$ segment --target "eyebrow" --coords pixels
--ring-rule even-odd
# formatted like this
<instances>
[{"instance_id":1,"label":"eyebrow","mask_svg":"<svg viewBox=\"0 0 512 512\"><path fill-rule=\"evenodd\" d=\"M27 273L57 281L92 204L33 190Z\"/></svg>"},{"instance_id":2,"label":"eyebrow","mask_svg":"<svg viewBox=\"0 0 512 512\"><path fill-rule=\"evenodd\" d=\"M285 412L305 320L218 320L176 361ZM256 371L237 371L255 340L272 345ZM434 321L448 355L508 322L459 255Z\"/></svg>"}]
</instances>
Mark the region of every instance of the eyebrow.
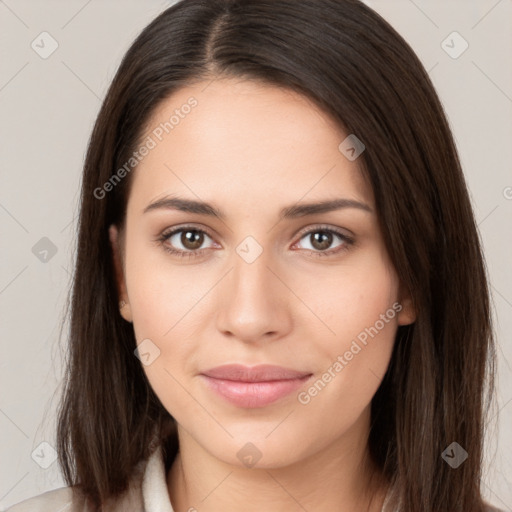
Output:
<instances>
[{"instance_id":1,"label":"eyebrow","mask_svg":"<svg viewBox=\"0 0 512 512\"><path fill-rule=\"evenodd\" d=\"M365 203L350 199L342 198L329 200L317 202L296 204L283 208L278 215L280 220L290 219L348 208L353 208L362 210L371 213L373 210ZM149 204L143 211L143 213L162 209L175 210L207 216L215 217L221 220L225 220L226 216L223 212L212 205L206 202L176 197L171 197L167 196Z\"/></svg>"}]
</instances>

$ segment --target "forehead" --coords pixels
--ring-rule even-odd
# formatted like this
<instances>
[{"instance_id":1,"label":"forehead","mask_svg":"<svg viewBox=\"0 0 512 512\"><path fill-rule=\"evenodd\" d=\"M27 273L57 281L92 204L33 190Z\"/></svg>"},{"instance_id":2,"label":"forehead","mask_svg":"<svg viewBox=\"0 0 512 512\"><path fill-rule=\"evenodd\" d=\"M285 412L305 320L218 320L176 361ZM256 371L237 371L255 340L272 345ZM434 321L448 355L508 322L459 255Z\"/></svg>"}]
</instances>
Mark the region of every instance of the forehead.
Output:
<instances>
[{"instance_id":1,"label":"forehead","mask_svg":"<svg viewBox=\"0 0 512 512\"><path fill-rule=\"evenodd\" d=\"M162 195L176 192L222 203L263 204L267 206L293 203L306 196L310 200L341 196L372 203L371 189L363 177L357 161L350 161L339 151L339 145L348 135L330 117L307 98L293 91L252 81L236 79L218 79L199 83L177 90L156 108L145 128L141 144L147 143L153 147L140 162L134 174L130 201L135 201L139 206Z\"/></svg>"}]
</instances>

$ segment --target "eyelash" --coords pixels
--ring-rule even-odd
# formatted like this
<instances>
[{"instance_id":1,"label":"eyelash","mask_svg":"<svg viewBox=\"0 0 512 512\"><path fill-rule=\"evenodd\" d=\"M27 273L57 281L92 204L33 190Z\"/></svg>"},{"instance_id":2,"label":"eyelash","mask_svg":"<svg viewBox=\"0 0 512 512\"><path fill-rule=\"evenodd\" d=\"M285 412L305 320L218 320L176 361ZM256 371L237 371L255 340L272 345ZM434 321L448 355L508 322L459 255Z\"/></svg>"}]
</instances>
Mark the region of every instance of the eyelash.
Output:
<instances>
[{"instance_id":1,"label":"eyelash","mask_svg":"<svg viewBox=\"0 0 512 512\"><path fill-rule=\"evenodd\" d=\"M192 231L205 234L209 237L213 239L213 237L208 231L192 226L181 226L178 228L173 229L170 231L164 231L156 240L163 248L167 252L174 256L190 258L202 256L200 255L208 249L202 249L194 251L190 250L186 251L178 250L172 248L165 244L174 234L186 231ZM307 250L315 257L323 257L341 253L349 249L355 242L353 238L335 229L323 226L317 226L312 229L306 231L299 234L299 241L306 236L317 232L330 233L338 236L344 243L344 244L333 250L321 251L317 251Z\"/></svg>"}]
</instances>

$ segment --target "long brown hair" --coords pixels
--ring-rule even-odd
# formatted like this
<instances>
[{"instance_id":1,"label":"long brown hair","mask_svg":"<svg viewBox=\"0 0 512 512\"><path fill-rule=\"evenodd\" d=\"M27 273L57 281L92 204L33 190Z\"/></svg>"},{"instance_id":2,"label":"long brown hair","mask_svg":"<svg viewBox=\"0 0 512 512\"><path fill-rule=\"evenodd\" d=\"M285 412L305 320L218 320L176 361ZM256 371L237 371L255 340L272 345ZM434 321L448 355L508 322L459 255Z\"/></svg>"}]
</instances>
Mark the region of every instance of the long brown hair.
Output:
<instances>
[{"instance_id":1,"label":"long brown hair","mask_svg":"<svg viewBox=\"0 0 512 512\"><path fill-rule=\"evenodd\" d=\"M399 327L390 366L373 400L369 448L372 458L396 491L394 498L408 512L480 512L484 509L480 491L485 413L494 372L494 343L489 306L489 292L481 245L456 147L441 104L426 71L408 44L382 17L357 0L182 0L163 12L141 32L125 56L105 98L91 136L83 172L76 264L70 304L70 344L64 394L59 413L58 436L59 459L66 481L97 505L126 491L137 464L149 457L154 441L163 442L167 470L178 448L175 422L152 391L135 351L134 327L120 317L108 229L112 222L122 227L131 180L129 173L105 194L97 192L129 160L154 109L173 92L193 82L222 76L247 78L290 89L309 97L348 132L356 134L367 147L357 162L373 187L380 224L388 252L401 281L411 292L417 313L415 324ZM454 440L469 453L467 460L455 470L440 455Z\"/></svg>"}]
</instances>

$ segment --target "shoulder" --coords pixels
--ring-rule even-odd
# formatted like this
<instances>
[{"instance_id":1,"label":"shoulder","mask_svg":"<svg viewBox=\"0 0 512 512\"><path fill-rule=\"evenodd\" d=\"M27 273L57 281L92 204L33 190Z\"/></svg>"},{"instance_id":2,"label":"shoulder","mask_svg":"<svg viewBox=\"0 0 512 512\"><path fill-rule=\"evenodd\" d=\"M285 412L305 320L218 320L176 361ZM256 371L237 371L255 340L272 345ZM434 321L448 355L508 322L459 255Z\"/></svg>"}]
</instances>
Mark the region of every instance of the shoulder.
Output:
<instances>
[{"instance_id":1,"label":"shoulder","mask_svg":"<svg viewBox=\"0 0 512 512\"><path fill-rule=\"evenodd\" d=\"M486 504L486 508L485 511L488 512L504 512L504 510L493 507L492 505Z\"/></svg>"},{"instance_id":2,"label":"shoulder","mask_svg":"<svg viewBox=\"0 0 512 512\"><path fill-rule=\"evenodd\" d=\"M43 493L27 499L12 506L3 512L96 512L95 508L89 500L75 487L68 486L52 490ZM144 461L136 469L130 480L128 487L124 492L105 501L101 507L102 511L107 512L140 512L144 508L141 484L143 471L146 461Z\"/></svg>"},{"instance_id":3,"label":"shoulder","mask_svg":"<svg viewBox=\"0 0 512 512\"><path fill-rule=\"evenodd\" d=\"M5 512L95 512L94 507L86 502L88 501L78 492L74 492L72 487L62 487L27 499L8 508ZM143 503L140 486L135 480L127 491L120 496L113 498L102 505L102 509L106 512L138 512L142 509Z\"/></svg>"},{"instance_id":4,"label":"shoulder","mask_svg":"<svg viewBox=\"0 0 512 512\"><path fill-rule=\"evenodd\" d=\"M74 495L71 487L64 487L58 489L52 490L25 500L8 508L6 512L55 512L56 510L68 512L82 511L83 509L77 507L76 499L73 503Z\"/></svg>"}]
</instances>

